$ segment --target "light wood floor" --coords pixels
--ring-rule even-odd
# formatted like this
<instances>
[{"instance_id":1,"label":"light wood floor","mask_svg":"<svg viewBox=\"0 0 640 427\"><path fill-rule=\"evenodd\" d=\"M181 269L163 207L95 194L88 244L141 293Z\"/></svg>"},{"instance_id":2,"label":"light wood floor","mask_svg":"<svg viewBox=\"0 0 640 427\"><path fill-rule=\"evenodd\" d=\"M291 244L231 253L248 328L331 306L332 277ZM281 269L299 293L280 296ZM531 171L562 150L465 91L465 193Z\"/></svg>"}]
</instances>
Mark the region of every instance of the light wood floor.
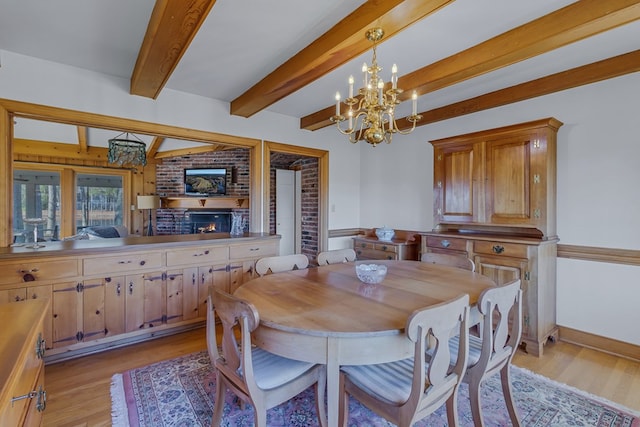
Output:
<instances>
[{"instance_id":1,"label":"light wood floor","mask_svg":"<svg viewBox=\"0 0 640 427\"><path fill-rule=\"evenodd\" d=\"M44 420L44 426L109 426L111 422L110 380L113 374L137 367L206 349L204 332L204 328L94 355L45 366L45 380L48 400ZM544 357L538 358L519 352L513 363L555 380L603 397L633 409L640 411L640 363L627 360L596 351L561 342L546 345Z\"/></svg>"}]
</instances>

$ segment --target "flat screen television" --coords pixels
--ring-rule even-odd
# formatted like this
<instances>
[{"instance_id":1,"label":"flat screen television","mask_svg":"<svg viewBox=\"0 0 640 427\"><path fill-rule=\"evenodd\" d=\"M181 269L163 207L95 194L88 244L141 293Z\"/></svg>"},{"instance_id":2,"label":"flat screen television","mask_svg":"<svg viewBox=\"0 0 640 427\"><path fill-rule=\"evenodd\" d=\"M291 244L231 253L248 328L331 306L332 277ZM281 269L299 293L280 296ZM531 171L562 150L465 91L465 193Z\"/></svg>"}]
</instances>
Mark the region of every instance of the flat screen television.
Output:
<instances>
[{"instance_id":1,"label":"flat screen television","mask_svg":"<svg viewBox=\"0 0 640 427\"><path fill-rule=\"evenodd\" d=\"M185 194L195 196L217 196L226 194L226 168L186 168L184 172Z\"/></svg>"}]
</instances>

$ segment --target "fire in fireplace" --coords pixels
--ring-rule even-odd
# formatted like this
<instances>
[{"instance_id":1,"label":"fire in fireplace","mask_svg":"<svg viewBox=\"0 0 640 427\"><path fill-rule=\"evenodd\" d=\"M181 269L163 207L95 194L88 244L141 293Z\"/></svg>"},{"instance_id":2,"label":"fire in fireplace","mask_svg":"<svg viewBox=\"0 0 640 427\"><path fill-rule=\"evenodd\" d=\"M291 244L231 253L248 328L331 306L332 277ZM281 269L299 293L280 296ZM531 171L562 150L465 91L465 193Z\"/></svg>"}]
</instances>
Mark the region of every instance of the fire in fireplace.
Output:
<instances>
[{"instance_id":1,"label":"fire in fireplace","mask_svg":"<svg viewBox=\"0 0 640 427\"><path fill-rule=\"evenodd\" d=\"M189 211L189 222L190 220L189 229L192 234L201 233L215 233L219 232L226 233L230 232L231 226L231 219L232 215L230 211Z\"/></svg>"}]
</instances>

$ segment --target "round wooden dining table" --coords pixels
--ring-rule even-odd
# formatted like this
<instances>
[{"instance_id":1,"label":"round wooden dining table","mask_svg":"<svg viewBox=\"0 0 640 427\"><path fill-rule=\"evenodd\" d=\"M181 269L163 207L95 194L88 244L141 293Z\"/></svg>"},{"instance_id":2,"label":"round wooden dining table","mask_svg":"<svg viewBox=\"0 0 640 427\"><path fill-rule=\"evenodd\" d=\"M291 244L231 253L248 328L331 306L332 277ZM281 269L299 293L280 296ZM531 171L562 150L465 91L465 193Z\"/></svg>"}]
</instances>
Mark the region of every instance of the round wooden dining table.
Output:
<instances>
[{"instance_id":1,"label":"round wooden dining table","mask_svg":"<svg viewBox=\"0 0 640 427\"><path fill-rule=\"evenodd\" d=\"M260 317L259 327L254 331L254 344L266 350L288 358L327 365L327 413L329 426L338 426L339 378L339 366L382 363L412 356L414 346L404 334L406 320L413 311L449 300L463 294L469 294L471 305L475 305L481 292L496 285L490 278L466 270L416 261L390 261L374 260L365 263L386 264L388 271L382 283L375 285L363 284L356 276L355 263L344 263L266 275L246 282L235 291L235 295L250 302L256 307Z\"/></svg>"}]
</instances>

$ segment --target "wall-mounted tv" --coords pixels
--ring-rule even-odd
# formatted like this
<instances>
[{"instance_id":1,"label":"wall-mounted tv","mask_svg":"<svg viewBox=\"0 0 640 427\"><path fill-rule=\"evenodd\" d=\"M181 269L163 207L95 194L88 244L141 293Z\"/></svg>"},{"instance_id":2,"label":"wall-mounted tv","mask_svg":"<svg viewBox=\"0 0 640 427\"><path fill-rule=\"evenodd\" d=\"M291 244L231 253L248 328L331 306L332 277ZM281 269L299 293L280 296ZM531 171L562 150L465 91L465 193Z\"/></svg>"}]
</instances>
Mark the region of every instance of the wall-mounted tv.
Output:
<instances>
[{"instance_id":1,"label":"wall-mounted tv","mask_svg":"<svg viewBox=\"0 0 640 427\"><path fill-rule=\"evenodd\" d=\"M226 194L226 168L189 168L184 170L185 195L202 196L217 196Z\"/></svg>"}]
</instances>

